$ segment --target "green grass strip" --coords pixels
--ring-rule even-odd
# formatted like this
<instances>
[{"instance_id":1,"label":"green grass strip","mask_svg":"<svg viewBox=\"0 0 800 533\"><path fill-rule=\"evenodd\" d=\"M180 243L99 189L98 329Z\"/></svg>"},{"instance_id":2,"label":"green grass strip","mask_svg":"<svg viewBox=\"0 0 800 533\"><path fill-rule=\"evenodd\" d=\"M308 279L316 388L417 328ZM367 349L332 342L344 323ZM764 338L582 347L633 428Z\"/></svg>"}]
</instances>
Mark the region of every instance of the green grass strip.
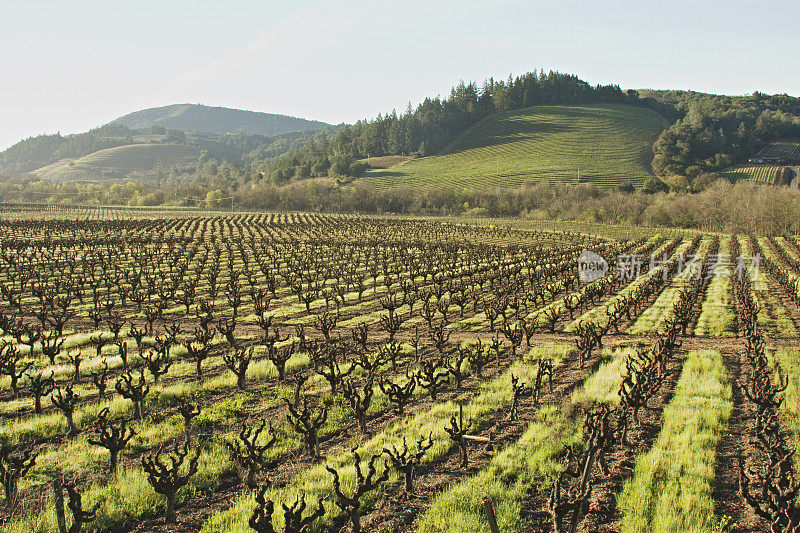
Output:
<instances>
[{"instance_id":1,"label":"green grass strip","mask_svg":"<svg viewBox=\"0 0 800 533\"><path fill-rule=\"evenodd\" d=\"M685 363L672 401L664 408L662 429L652 449L637 459L632 479L627 480L617 505L623 514L621 532L703 532L720 531L720 522L715 516L712 496L717 443L725 431L732 406L732 393L721 355L713 350L690 351Z\"/></svg>"},{"instance_id":2,"label":"green grass strip","mask_svg":"<svg viewBox=\"0 0 800 533\"><path fill-rule=\"evenodd\" d=\"M501 531L517 531L522 505L531 489L546 489L552 479L563 467L559 457L566 444L576 444L580 441L581 427L565 417L557 406L543 406L519 440L502 451L484 468L475 475L436 496L430 507L422 516L419 523L418 533L491 533L482 503L483 498L488 497L493 499L498 525Z\"/></svg>"},{"instance_id":3,"label":"green grass strip","mask_svg":"<svg viewBox=\"0 0 800 533\"><path fill-rule=\"evenodd\" d=\"M732 265L729 257L731 237L720 238L719 256L720 261L716 268L714 274L706 292L706 297L701 308L701 312L694 330L695 335L721 336L727 334L732 333L735 319L731 303L730 277L734 274Z\"/></svg>"},{"instance_id":4,"label":"green grass strip","mask_svg":"<svg viewBox=\"0 0 800 533\"><path fill-rule=\"evenodd\" d=\"M607 324L609 319L605 311L612 306L615 302L630 294L640 286L645 284L651 278L657 276L663 276L666 266L662 265L658 265L648 271L644 272L621 289L604 303L589 310L570 322L564 329L565 333L575 331L581 322L593 322ZM663 243L660 247L649 256L641 259L644 262L643 267L649 264L651 257L655 258L660 261L665 250L673 241L668 241ZM685 239L678 246L669 259L674 260L690 245L691 241Z\"/></svg>"},{"instance_id":5,"label":"green grass strip","mask_svg":"<svg viewBox=\"0 0 800 533\"><path fill-rule=\"evenodd\" d=\"M800 352L796 349L779 349L766 351L773 370L776 364L780 366L782 373L787 378L787 387L782 394L783 401L780 407L780 412L792 435L792 440L795 447L794 460L794 471L798 472L800 464Z\"/></svg>"},{"instance_id":6,"label":"green grass strip","mask_svg":"<svg viewBox=\"0 0 800 533\"><path fill-rule=\"evenodd\" d=\"M711 243L711 238L703 238L692 261L684 265L681 271L670 280L668 285L656 299L654 303L645 310L634 323L627 332L631 334L644 334L658 331L670 319L674 316L673 305L677 303L684 288L690 284L699 274L702 263L706 261L709 247Z\"/></svg>"},{"instance_id":7,"label":"green grass strip","mask_svg":"<svg viewBox=\"0 0 800 533\"><path fill-rule=\"evenodd\" d=\"M790 336L797 335L797 331L792 322L787 311L773 293L773 290L768 282L768 273L761 267L757 272L754 270L749 272L754 299L759 306L758 321L768 333ZM747 236L738 236L742 256L749 257L754 255ZM751 267L751 261L746 259L745 263L746 267ZM762 247L766 257L770 257L769 252ZM772 307L768 306L766 302L772 302Z\"/></svg>"}]
</instances>

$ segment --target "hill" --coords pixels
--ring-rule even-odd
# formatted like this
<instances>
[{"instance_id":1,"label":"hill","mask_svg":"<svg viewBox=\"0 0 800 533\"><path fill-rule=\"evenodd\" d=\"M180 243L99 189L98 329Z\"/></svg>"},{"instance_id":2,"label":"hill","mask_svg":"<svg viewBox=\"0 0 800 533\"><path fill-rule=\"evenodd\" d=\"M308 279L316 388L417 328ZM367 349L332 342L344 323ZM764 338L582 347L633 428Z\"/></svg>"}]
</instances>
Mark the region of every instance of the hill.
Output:
<instances>
[{"instance_id":1,"label":"hill","mask_svg":"<svg viewBox=\"0 0 800 533\"><path fill-rule=\"evenodd\" d=\"M128 128L136 130L148 129L154 126L169 129L214 133L218 134L233 133L241 133L273 136L291 132L299 132L319 129L328 125L322 122L302 119L283 115L193 104L176 104L163 107L145 109L128 114L115 120Z\"/></svg>"},{"instance_id":2,"label":"hill","mask_svg":"<svg viewBox=\"0 0 800 533\"><path fill-rule=\"evenodd\" d=\"M351 183L372 183L390 198L398 197L393 189L404 184L414 187L410 197L421 206L429 206L428 192L442 187L464 195L546 179L559 184L590 183L608 189L618 185L640 186L654 175L674 189L699 191L713 182L714 174L748 164L754 155L780 155L781 160L769 164L794 164L800 148L800 98L756 93L746 96L727 96L684 91L623 90L617 85L593 85L572 74L538 71L502 80L488 79L482 84L461 82L445 96L430 97L401 113L391 112L351 124L270 135L250 133L268 126L270 132L319 126L323 123L244 111L185 104L142 110L85 133L74 135L45 135L28 139L0 153L0 174L21 182L31 182L31 173L58 181L51 187L58 190L67 180L110 181L115 177L160 178L149 192L148 206L158 202L164 187L186 188L185 196L210 193L231 195L259 186L261 203L269 203L278 189L314 178L341 187L343 196ZM174 145L164 151L128 157L127 152L110 149L134 145ZM303 205L318 206L311 187ZM328 205L343 210L342 196ZM129 163L137 159L147 163L135 169ZM357 201L371 209L378 204ZM776 181L772 173L761 180ZM457 209L448 203L447 212ZM463 199L460 206L473 204Z\"/></svg>"},{"instance_id":3,"label":"hill","mask_svg":"<svg viewBox=\"0 0 800 533\"><path fill-rule=\"evenodd\" d=\"M170 170L177 167L185 167L195 163L201 151L193 146L178 144L132 144L97 151L76 159L65 159L37 170L33 173L44 178L66 181L96 181L114 179L151 176L153 172Z\"/></svg>"},{"instance_id":4,"label":"hill","mask_svg":"<svg viewBox=\"0 0 800 533\"><path fill-rule=\"evenodd\" d=\"M569 183L590 182L602 187L611 187L629 182L637 186L653 175L650 166L652 144L668 124L656 113L648 109L622 104L603 105L539 106L492 114L467 130L438 155L411 160L385 170L368 171L366 179L378 188L406 185L418 188L454 187L458 189L483 189L499 186L515 186L527 181L544 179Z\"/></svg>"}]
</instances>

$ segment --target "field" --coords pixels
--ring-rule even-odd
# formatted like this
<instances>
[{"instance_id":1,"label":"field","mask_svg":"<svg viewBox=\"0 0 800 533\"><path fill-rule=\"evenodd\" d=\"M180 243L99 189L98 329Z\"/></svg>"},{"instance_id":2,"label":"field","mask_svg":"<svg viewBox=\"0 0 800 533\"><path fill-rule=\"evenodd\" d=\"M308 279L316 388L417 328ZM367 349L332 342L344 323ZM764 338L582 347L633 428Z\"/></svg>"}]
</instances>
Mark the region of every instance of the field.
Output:
<instances>
[{"instance_id":1,"label":"field","mask_svg":"<svg viewBox=\"0 0 800 533\"><path fill-rule=\"evenodd\" d=\"M187 145L175 144L132 144L98 151L75 160L63 160L38 170L34 173L41 177L56 180L100 180L135 176L143 173L155 171L160 168L169 169L173 167L190 165L198 159L199 151L195 148Z\"/></svg>"},{"instance_id":2,"label":"field","mask_svg":"<svg viewBox=\"0 0 800 533\"><path fill-rule=\"evenodd\" d=\"M653 174L650 167L651 146L666 125L658 115L646 109L622 105L599 105L595 106L543 106L493 114L471 128L438 155L411 160L385 170L372 170L366 179L379 188L407 185L427 189L445 186L468 189L519 185L529 180L548 180L568 183L587 182L603 187L612 187L629 182L637 186Z\"/></svg>"},{"instance_id":3,"label":"field","mask_svg":"<svg viewBox=\"0 0 800 533\"><path fill-rule=\"evenodd\" d=\"M733 182L744 180L748 180L775 185L785 184L785 167L773 165L745 165L731 168L722 172L722 176Z\"/></svg>"},{"instance_id":4,"label":"field","mask_svg":"<svg viewBox=\"0 0 800 533\"><path fill-rule=\"evenodd\" d=\"M604 531L786 531L800 526L800 510L792 494L800 401L800 244L797 239L654 231L539 221L526 227L503 220L482 221L321 215L306 213L231 213L184 210L102 209L0 205L0 470L4 486L0 528L10 532L96 531L167 532L491 532L492 520L502 532ZM588 282L580 280L577 258L588 249L608 260L609 269Z\"/></svg>"}]
</instances>

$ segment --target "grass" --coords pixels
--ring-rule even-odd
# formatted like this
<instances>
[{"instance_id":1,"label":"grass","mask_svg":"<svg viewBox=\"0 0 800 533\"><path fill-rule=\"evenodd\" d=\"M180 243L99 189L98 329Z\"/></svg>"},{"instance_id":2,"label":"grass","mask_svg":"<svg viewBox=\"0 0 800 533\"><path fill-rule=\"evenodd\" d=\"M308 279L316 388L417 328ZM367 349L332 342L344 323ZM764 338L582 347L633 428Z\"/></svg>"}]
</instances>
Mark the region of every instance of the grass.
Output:
<instances>
[{"instance_id":1,"label":"grass","mask_svg":"<svg viewBox=\"0 0 800 533\"><path fill-rule=\"evenodd\" d=\"M161 511L164 506L164 498L155 492L142 468L138 466L130 466L119 471L116 476L103 483L94 484L81 494L85 508L100 504L97 516L92 526L101 530L111 530L125 524L130 524L142 519L148 518ZM217 443L202 451L200 455L198 472L190 479L189 484L178 492L178 502L183 501L189 494L217 486L222 475L234 469L228 453L221 444ZM16 521L5 530L10 533L47 533L58 530L54 508L51 504L40 513L32 515L22 520Z\"/></svg>"},{"instance_id":2,"label":"grass","mask_svg":"<svg viewBox=\"0 0 800 533\"><path fill-rule=\"evenodd\" d=\"M634 323L627 332L631 334L645 334L660 331L663 325L674 316L674 304L677 303L685 287L693 281L700 273L701 264L706 261L708 253L708 247L711 243L711 238L705 238L700 243L692 261L683 266L681 271L670 280L668 285L656 299L654 303L645 310Z\"/></svg>"},{"instance_id":3,"label":"grass","mask_svg":"<svg viewBox=\"0 0 800 533\"><path fill-rule=\"evenodd\" d=\"M625 363L628 356L633 354L633 348L618 348L613 350L604 349L602 355L603 361L596 371L577 389L573 393L571 398L574 403L604 403L615 405L620 403L619 390L626 370Z\"/></svg>"},{"instance_id":4,"label":"grass","mask_svg":"<svg viewBox=\"0 0 800 533\"><path fill-rule=\"evenodd\" d=\"M713 350L690 351L685 363L672 400L664 409L662 429L652 450L638 457L635 465L633 477L626 482L617 505L622 512L621 532L704 532L719 531L719 522L715 516L712 496L717 442L725 431L732 406L732 393L721 355Z\"/></svg>"},{"instance_id":5,"label":"grass","mask_svg":"<svg viewBox=\"0 0 800 533\"><path fill-rule=\"evenodd\" d=\"M148 409L151 414L147 419L133 424L136 434L124 451L123 455L135 454L152 449L165 442L181 437L183 433L183 418L178 414L166 415L155 410L157 406L166 407L173 405L176 397L191 396L192 391L205 390L195 382L184 382L171 386L165 394L163 389L155 389L156 398L148 398ZM28 483L39 482L56 473L79 474L93 468L104 468L108 461L108 453L100 448L88 445L85 436L79 436L60 445L54 445L41 453L34 468L26 479ZM241 392L234 396L203 405L201 413L192 422L198 426L206 426L250 414L255 415L279 404L281 398L291 398L293 390L280 383L273 387L261 389L257 392ZM319 394L331 401L328 419L319 434L326 435L342 427L352 418L352 411L342 402L326 393L328 386L320 376L315 375L306 382L306 391ZM281 418L272 423L279 438L278 444L270 449L267 456L271 458L300 447L300 440L288 422ZM102 405L111 406L112 417L124 415L130 408L128 400L117 398ZM374 393L369 412L374 413L386 408L389 399L379 390ZM97 410L82 411L81 424L86 425L96 414ZM66 420L59 414L54 427L66 430ZM294 367L305 358L304 354L297 354L289 361ZM425 393L419 388L413 395L419 396ZM352 375L359 376L364 371L357 369ZM396 382L402 383L407 380L402 375ZM224 388L232 388L234 384L225 382ZM273 366L268 362L261 367ZM33 426L47 428L43 422L41 426ZM270 375L261 378L274 377Z\"/></svg>"},{"instance_id":6,"label":"grass","mask_svg":"<svg viewBox=\"0 0 800 533\"><path fill-rule=\"evenodd\" d=\"M164 386L151 385L150 392L145 400L145 412L150 413L156 408L174 405L178 399L196 395L201 397L224 389L233 389L236 385L236 377L231 371L226 370L220 374L197 381L182 381ZM29 440L54 437L67 431L65 416L59 411L53 411L39 415L34 414L0 424L0 438L14 443ZM78 428L85 428L92 424L102 408L109 407L112 417L123 416L132 411L132 403L128 400L116 395L113 400L107 400L100 402L90 402L83 404L75 410L75 423ZM263 359L251 364L247 372L247 379L252 388L255 382L275 379L278 375L277 370L270 361ZM304 352L294 354L287 363L286 371L289 375L299 369L306 368L309 363L308 355ZM49 399L43 398L43 404L47 405Z\"/></svg>"},{"instance_id":7,"label":"grass","mask_svg":"<svg viewBox=\"0 0 800 533\"><path fill-rule=\"evenodd\" d=\"M761 247L762 252L765 258L771 260L776 265L780 267L788 268L788 266L780 256L774 251L767 238L762 237L757 239ZM790 268L786 273L790 283L797 283L797 281L800 277L794 273ZM794 254L787 250L786 252L790 257ZM775 242L775 246L780 248L780 243ZM764 271L761 275L768 275ZM799 292L795 295L800 295L800 290ZM785 289L789 292L788 288Z\"/></svg>"},{"instance_id":8,"label":"grass","mask_svg":"<svg viewBox=\"0 0 800 533\"><path fill-rule=\"evenodd\" d=\"M706 291L706 297L702 305L700 314L694 331L696 335L720 336L733 333L733 328L735 319L731 303L730 277L733 273L730 257L730 237L720 238L720 246L719 250L720 262Z\"/></svg>"},{"instance_id":9,"label":"grass","mask_svg":"<svg viewBox=\"0 0 800 533\"><path fill-rule=\"evenodd\" d=\"M544 489L563 467L559 457L566 444L580 443L581 427L565 417L557 406L543 406L520 438L493 458L490 463L476 474L455 485L436 496L428 509L419 520L418 533L490 533L482 503L482 498L489 497L494 501L497 521L501 531L515 531L519 524L521 507L532 488Z\"/></svg>"},{"instance_id":10,"label":"grass","mask_svg":"<svg viewBox=\"0 0 800 533\"><path fill-rule=\"evenodd\" d=\"M796 335L797 331L786 309L774 295L773 290L768 282L768 274L763 268L756 269L747 259L745 262L751 282L754 299L759 306L758 322L769 333L775 333L789 336ZM746 258L754 255L747 238L743 236L738 236L741 249L741 255ZM765 256L770 257L770 250L764 250ZM771 307L766 303L771 302Z\"/></svg>"},{"instance_id":11,"label":"grass","mask_svg":"<svg viewBox=\"0 0 800 533\"><path fill-rule=\"evenodd\" d=\"M565 326L564 331L569 332L575 331L580 323L592 321L601 324L607 324L609 320L606 310L610 308L613 304L634 291L639 287L655 276L663 276L667 266L658 264L646 272L642 268L642 273L617 292L610 298L603 303L590 309L573 320ZM669 241L664 243L648 257L642 258L643 266L648 265L651 258L654 258L659 261L664 254L664 250L672 243ZM691 240L683 240L677 247L669 259L674 260L691 244Z\"/></svg>"},{"instance_id":12,"label":"grass","mask_svg":"<svg viewBox=\"0 0 800 533\"><path fill-rule=\"evenodd\" d=\"M372 157L359 160L376 169L384 169L392 167L412 159L408 156L396 155L388 156Z\"/></svg>"},{"instance_id":13,"label":"grass","mask_svg":"<svg viewBox=\"0 0 800 533\"><path fill-rule=\"evenodd\" d=\"M651 146L666 125L656 113L646 109L623 105L587 105L583 106L540 106L493 114L466 131L439 155L411 160L387 170L375 170L368 173L366 179L378 188L391 188L403 185L426 189L448 186L458 189L482 189L498 186L516 186L530 180L546 179L568 183L589 182L602 187L610 187L629 182L638 185L653 174L650 167Z\"/></svg>"},{"instance_id":14,"label":"grass","mask_svg":"<svg viewBox=\"0 0 800 533\"><path fill-rule=\"evenodd\" d=\"M124 469L124 474L103 483L92 485L87 492L91 502L101 504L98 514L99 522L108 527L117 527L129 521L153 515L162 507L158 505L142 510L138 499L126 499L122 495L129 491L129 485L138 485L146 476L140 467L131 467ZM26 479L27 484L45 481L57 473L79 475L92 468L106 468L108 453L87 443L84 437L78 437L43 454L33 471ZM194 420L194 424L200 426L240 417L247 413L256 414L276 405L280 397L289 397L292 391L284 387L260 390L260 402L256 393L244 393L204 406L200 415ZM128 445L124 455L139 453L155 448L162 443L182 436L183 424L180 415L175 414L156 420L150 419L133 424L137 434ZM212 445L201 453L198 473L190 483L190 490L202 489L217 485L221 476L232 472L234 466L222 447L222 441L234 438L233 432L216 439ZM307 392L318 393L329 408L328 418L319 435L325 436L339 429L352 419L352 412L341 400L321 391L328 387L318 375L306 382ZM269 449L265 458L270 460L301 448L300 439L283 418L272 421L278 440L276 445ZM15 525L13 531L49 531L51 511L47 508L44 512L31 515ZM388 398L380 391L375 391L369 413L377 412L388 407ZM556 354L556 362L572 348L561 347L544 348ZM414 396L426 394L420 388ZM120 400L112 405L122 404L125 400ZM153 493L153 498L161 498Z\"/></svg>"},{"instance_id":15,"label":"grass","mask_svg":"<svg viewBox=\"0 0 800 533\"><path fill-rule=\"evenodd\" d=\"M792 435L795 448L794 461L794 469L796 473L800 467L800 351L793 349L778 349L776 350L767 350L767 355L772 366L779 365L788 382L786 390L782 394L783 401L780 407L780 411Z\"/></svg>"}]
</instances>

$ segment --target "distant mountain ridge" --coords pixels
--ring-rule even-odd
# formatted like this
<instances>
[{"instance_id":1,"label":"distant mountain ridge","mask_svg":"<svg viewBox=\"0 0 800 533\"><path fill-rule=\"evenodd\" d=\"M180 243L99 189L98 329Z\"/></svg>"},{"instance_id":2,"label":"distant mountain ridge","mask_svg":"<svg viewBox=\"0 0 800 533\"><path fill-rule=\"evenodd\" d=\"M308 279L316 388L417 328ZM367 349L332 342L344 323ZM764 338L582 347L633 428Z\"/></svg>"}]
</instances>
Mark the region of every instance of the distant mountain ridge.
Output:
<instances>
[{"instance_id":1,"label":"distant mountain ridge","mask_svg":"<svg viewBox=\"0 0 800 533\"><path fill-rule=\"evenodd\" d=\"M30 173L45 179L72 181L102 181L133 178L148 179L176 171L195 175L199 168L211 159L221 162L228 161L240 166L256 167L286 151L303 137L324 129L337 129L325 123L282 115L192 104L176 104L133 112L87 132L63 136L59 134L36 136L19 142L0 153L0 172L11 175Z\"/></svg>"},{"instance_id":2,"label":"distant mountain ridge","mask_svg":"<svg viewBox=\"0 0 800 533\"><path fill-rule=\"evenodd\" d=\"M219 134L232 133L241 133L273 136L291 132L300 132L319 129L329 125L324 122L309 120L283 115L219 107L214 107L197 104L175 104L162 107L150 108L134 112L120 117L114 121L122 124L131 129L137 130L146 129L155 126L178 130L203 132Z\"/></svg>"}]
</instances>

